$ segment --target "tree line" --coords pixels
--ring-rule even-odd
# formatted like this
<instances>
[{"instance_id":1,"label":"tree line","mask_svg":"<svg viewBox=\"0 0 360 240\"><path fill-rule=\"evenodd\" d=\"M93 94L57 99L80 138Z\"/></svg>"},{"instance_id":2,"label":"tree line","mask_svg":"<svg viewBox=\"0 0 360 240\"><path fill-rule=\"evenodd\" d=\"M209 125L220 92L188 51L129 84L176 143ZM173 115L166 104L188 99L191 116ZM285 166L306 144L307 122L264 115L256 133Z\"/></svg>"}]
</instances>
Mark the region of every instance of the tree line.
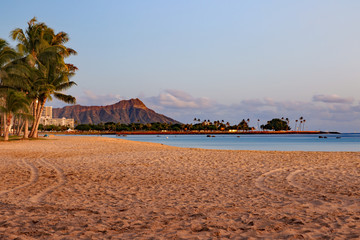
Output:
<instances>
[{"instance_id":1,"label":"tree line","mask_svg":"<svg viewBox=\"0 0 360 240\"><path fill-rule=\"evenodd\" d=\"M6 40L0 38L0 111L2 115L0 122L0 135L3 135L5 140L8 140L10 129L13 123L17 124L16 131L19 135L21 131L24 138L37 138L41 115L47 100L52 100L53 97L62 101L72 104L76 102L76 98L62 92L77 84L70 80L78 69L72 64L64 62L67 57L77 54L75 50L64 45L70 40L68 34L64 32L55 33L55 31L44 23L39 23L35 17L28 22L28 26L25 30L18 28L14 29L10 34L11 39L16 41L17 45L15 49L11 47Z\"/></svg>"},{"instance_id":2,"label":"tree line","mask_svg":"<svg viewBox=\"0 0 360 240\"><path fill-rule=\"evenodd\" d=\"M172 131L227 131L231 130L242 131L260 130L265 131L265 130L276 131L290 131L289 121L285 119L275 118L262 125L259 125L259 119L258 122L258 128L250 126L250 119L240 121L238 124L232 125L228 122L217 120L212 122L209 120L202 120L195 118L193 123L184 124L178 123L174 124L164 123L149 123L145 124L141 123L135 123L125 124L110 122L95 124L80 124L75 127L75 130L84 131L111 131L115 132L126 131L161 131L165 130Z\"/></svg>"}]
</instances>

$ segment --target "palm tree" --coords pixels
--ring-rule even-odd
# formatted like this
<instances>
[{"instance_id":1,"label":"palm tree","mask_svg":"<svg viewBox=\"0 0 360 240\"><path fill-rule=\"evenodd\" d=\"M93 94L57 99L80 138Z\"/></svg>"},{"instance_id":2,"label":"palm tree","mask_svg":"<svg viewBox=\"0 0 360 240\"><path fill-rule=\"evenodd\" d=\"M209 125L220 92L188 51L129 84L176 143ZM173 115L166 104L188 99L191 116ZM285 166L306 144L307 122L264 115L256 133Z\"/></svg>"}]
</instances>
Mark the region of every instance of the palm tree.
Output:
<instances>
[{"instance_id":1,"label":"palm tree","mask_svg":"<svg viewBox=\"0 0 360 240\"><path fill-rule=\"evenodd\" d=\"M0 87L3 87L3 79L7 77L7 67L10 62L15 59L17 55L14 49L11 48L5 40L1 39L0 40ZM5 101L0 95L0 105L2 105L1 103ZM2 136L1 131L2 128L0 126L0 136L1 134ZM0 122L1 124L1 119Z\"/></svg>"},{"instance_id":2,"label":"palm tree","mask_svg":"<svg viewBox=\"0 0 360 240\"><path fill-rule=\"evenodd\" d=\"M76 84L68 80L74 74L77 69L75 66L65 63L64 59L71 55L75 55L76 51L63 45L70 39L65 32L54 33L54 30L48 27L43 23L38 23L35 17L28 22L28 27L25 32L22 29L18 28L12 31L11 34L12 39L18 41L17 49L22 54L24 62L26 62L36 73L35 78L31 78L31 92L28 92L29 97L31 97L32 112L34 119L29 137L37 137L37 130L39 123L42 110L47 99L51 99L52 95L60 100L64 100L69 103L75 103L75 98L69 95L65 95L60 92Z\"/></svg>"},{"instance_id":3,"label":"palm tree","mask_svg":"<svg viewBox=\"0 0 360 240\"><path fill-rule=\"evenodd\" d=\"M37 91L34 91L34 84L37 82L33 79L37 79L35 69L26 64L25 59L20 59L18 58L7 64L5 70L7 74L2 80L2 85L0 88L17 90L26 94L30 101L29 100L31 109L31 103L32 95ZM28 119L30 118L25 118L22 127L24 127L24 138L27 138L28 134Z\"/></svg>"},{"instance_id":4,"label":"palm tree","mask_svg":"<svg viewBox=\"0 0 360 240\"><path fill-rule=\"evenodd\" d=\"M43 69L39 68L42 78L39 79L39 85L38 96L36 104L39 105L34 109L36 109L33 126L30 133L29 137L37 137L38 128L40 121L41 114L44 108L45 104L48 99L52 101L52 96L62 101L67 103L74 104L76 101L75 97L61 93L64 91L77 84L69 79L74 75L77 68L68 64L61 68L58 66L49 65Z\"/></svg>"},{"instance_id":5,"label":"palm tree","mask_svg":"<svg viewBox=\"0 0 360 240\"><path fill-rule=\"evenodd\" d=\"M299 127L300 132L301 130L301 125L303 122L303 118L302 116L298 119L300 120Z\"/></svg>"},{"instance_id":6,"label":"palm tree","mask_svg":"<svg viewBox=\"0 0 360 240\"><path fill-rule=\"evenodd\" d=\"M260 130L260 126L259 125L260 119L257 119L258 131Z\"/></svg>"},{"instance_id":7,"label":"palm tree","mask_svg":"<svg viewBox=\"0 0 360 240\"><path fill-rule=\"evenodd\" d=\"M294 130L297 131L297 124L298 120L296 118L295 122L295 126Z\"/></svg>"},{"instance_id":8,"label":"palm tree","mask_svg":"<svg viewBox=\"0 0 360 240\"><path fill-rule=\"evenodd\" d=\"M303 120L303 132L304 130L306 120L304 118Z\"/></svg>"},{"instance_id":9,"label":"palm tree","mask_svg":"<svg viewBox=\"0 0 360 240\"><path fill-rule=\"evenodd\" d=\"M4 122L3 121L4 129L4 139L6 142L9 138L9 134L12 118L14 114L20 114L21 111L26 114L29 110L29 104L28 100L24 94L13 90L9 90L5 99L5 105L0 107L0 111L3 112L3 116Z\"/></svg>"}]
</instances>

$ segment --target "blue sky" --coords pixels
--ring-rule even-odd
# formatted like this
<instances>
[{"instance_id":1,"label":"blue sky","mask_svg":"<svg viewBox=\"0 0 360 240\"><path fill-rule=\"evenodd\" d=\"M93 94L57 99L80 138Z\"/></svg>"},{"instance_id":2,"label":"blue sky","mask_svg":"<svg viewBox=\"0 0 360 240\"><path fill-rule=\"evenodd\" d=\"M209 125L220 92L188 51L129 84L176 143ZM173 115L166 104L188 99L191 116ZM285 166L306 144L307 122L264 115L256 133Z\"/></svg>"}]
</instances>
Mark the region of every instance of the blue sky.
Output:
<instances>
[{"instance_id":1,"label":"blue sky","mask_svg":"<svg viewBox=\"0 0 360 240\"><path fill-rule=\"evenodd\" d=\"M84 105L102 105L111 104L123 99L139 98L150 108L183 122L191 122L194 118L229 121L233 124L249 117L255 127L258 118L263 123L275 117L289 117L293 127L296 120L302 115L306 120L306 130L333 130L347 132L360 132L360 98L358 93L360 89L360 39L359 16L360 1L284 1L123 1L66 1L24 1L15 0L1 2L0 37L10 41L8 37L11 30L18 27L25 29L28 21L34 16L57 31L65 31L71 36L68 45L78 51L78 55L67 60L78 66L79 70L74 80L79 85L67 92L78 98L78 103ZM60 102L53 101L47 105L64 106Z\"/></svg>"}]
</instances>

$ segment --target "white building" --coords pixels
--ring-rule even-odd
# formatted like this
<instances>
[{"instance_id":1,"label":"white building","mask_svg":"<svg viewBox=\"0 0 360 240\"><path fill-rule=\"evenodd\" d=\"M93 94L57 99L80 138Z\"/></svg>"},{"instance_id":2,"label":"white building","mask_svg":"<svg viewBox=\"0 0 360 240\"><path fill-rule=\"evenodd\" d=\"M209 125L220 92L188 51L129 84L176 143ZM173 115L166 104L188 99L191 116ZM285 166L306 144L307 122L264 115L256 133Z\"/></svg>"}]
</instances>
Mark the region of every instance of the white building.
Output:
<instances>
[{"instance_id":1,"label":"white building","mask_svg":"<svg viewBox=\"0 0 360 240\"><path fill-rule=\"evenodd\" d=\"M66 126L73 129L74 127L74 119L68 119L64 117L62 118L52 118L52 107L50 106L46 107L45 106L40 119L40 124L44 125L51 125L62 126Z\"/></svg>"}]
</instances>

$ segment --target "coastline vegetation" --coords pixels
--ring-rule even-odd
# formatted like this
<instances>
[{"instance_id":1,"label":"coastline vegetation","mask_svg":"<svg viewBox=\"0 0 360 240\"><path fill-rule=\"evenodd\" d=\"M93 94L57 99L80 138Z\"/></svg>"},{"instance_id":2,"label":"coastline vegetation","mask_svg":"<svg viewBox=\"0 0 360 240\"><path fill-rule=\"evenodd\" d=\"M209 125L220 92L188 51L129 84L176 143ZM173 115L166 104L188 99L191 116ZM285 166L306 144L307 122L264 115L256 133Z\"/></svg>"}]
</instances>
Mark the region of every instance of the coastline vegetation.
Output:
<instances>
[{"instance_id":1,"label":"coastline vegetation","mask_svg":"<svg viewBox=\"0 0 360 240\"><path fill-rule=\"evenodd\" d=\"M232 125L228 122L218 120L213 122L209 120L199 121L198 119L194 119L194 124L184 124L178 123L174 124L164 123L146 123L148 124L136 123L124 124L111 122L95 124L80 124L75 127L75 130L82 131L99 131L118 132L125 131L129 132L142 131L170 131L174 132L197 131L228 131L239 132L260 131L260 130L250 126L249 127L250 119L244 119L238 124ZM291 130L291 129L287 122L278 118L270 120L266 125L260 125L261 130L261 131L269 130L270 131L287 131ZM54 131L59 131L61 126L53 126L41 126L41 130Z\"/></svg>"},{"instance_id":2,"label":"coastline vegetation","mask_svg":"<svg viewBox=\"0 0 360 240\"><path fill-rule=\"evenodd\" d=\"M10 129L15 121L18 127L17 134L23 133L23 138L37 138L40 120L46 101L50 100L54 97L67 103L76 103L75 97L62 92L77 84L69 79L75 74L77 67L71 64L64 62L66 58L77 53L76 51L64 45L70 40L68 34L64 32L55 33L55 31L44 23L37 22L35 17L28 22L28 28L24 30L17 28L10 32L11 39L18 42L16 49L10 47L4 39L0 39L0 110L2 114L1 122L0 135L4 135L4 139L8 141Z\"/></svg>"}]
</instances>

